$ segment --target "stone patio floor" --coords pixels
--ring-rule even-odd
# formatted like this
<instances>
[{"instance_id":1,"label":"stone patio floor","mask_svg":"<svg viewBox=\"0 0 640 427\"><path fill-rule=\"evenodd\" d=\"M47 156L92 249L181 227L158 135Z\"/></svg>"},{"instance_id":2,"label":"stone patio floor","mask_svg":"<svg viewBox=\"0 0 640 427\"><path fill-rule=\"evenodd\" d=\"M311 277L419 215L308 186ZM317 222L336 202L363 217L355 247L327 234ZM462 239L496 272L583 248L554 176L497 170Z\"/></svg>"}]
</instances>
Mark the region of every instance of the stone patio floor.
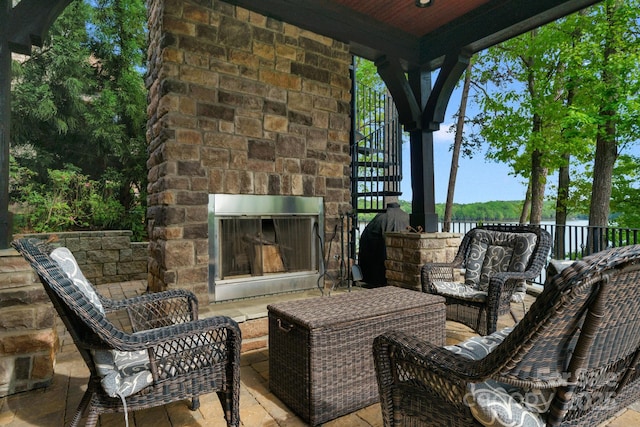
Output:
<instances>
[{"instance_id":1,"label":"stone patio floor","mask_svg":"<svg viewBox=\"0 0 640 427\"><path fill-rule=\"evenodd\" d=\"M49 387L8 396L0 399L0 426L15 427L57 427L68 425L84 392L89 372L63 327L61 332L61 347L55 367L55 378ZM243 353L241 357L241 380L240 409L241 425L248 427L299 427L308 426L268 390L268 348ZM151 426L158 427L209 427L226 426L217 396L213 393L201 396L201 408L191 412L186 401L142 411L129 413L129 427ZM201 317L205 317L208 312L224 313L239 319L258 318L267 314L266 305L271 302L271 298L257 298L251 300L213 305L201 311ZM326 427L382 427L382 420L379 404L375 404L322 425ZM640 426L640 403L636 403L599 427L619 427ZM129 282L110 285L107 290L115 299L136 294L144 290L143 282ZM468 328L454 322L447 322L447 344L458 342L473 334ZM100 417L99 427L114 427L125 426L124 414L105 414ZM318 290L303 293L289 294L286 298L301 298L321 295ZM522 305L513 309L522 311Z\"/></svg>"}]
</instances>

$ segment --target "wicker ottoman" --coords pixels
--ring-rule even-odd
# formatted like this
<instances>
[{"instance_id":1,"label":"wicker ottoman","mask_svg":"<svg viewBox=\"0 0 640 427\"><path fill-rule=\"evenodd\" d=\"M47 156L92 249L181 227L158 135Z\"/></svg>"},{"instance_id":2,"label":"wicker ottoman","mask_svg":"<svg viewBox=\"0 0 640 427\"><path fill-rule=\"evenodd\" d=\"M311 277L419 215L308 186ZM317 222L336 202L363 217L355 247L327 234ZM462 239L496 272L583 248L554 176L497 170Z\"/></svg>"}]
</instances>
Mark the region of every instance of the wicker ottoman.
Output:
<instances>
[{"instance_id":1,"label":"wicker ottoman","mask_svg":"<svg viewBox=\"0 0 640 427\"><path fill-rule=\"evenodd\" d=\"M344 294L278 303L269 305L269 384L271 391L304 420L314 426L377 402L379 398L372 354L372 342L375 337L389 330L401 330L438 345L445 345L445 305L442 297L395 287L389 286L367 290L359 290Z\"/></svg>"}]
</instances>

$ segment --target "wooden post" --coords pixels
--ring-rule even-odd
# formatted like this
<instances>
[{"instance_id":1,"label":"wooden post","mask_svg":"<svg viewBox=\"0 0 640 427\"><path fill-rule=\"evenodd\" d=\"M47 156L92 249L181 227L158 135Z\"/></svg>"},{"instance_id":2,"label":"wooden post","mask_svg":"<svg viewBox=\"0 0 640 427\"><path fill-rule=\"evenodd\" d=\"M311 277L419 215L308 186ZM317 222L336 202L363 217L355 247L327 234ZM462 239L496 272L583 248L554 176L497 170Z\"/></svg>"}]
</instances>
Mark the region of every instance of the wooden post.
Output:
<instances>
[{"instance_id":1,"label":"wooden post","mask_svg":"<svg viewBox=\"0 0 640 427\"><path fill-rule=\"evenodd\" d=\"M9 202L9 154L10 132L10 107L11 85L11 51L9 48L9 43L7 31L12 2L9 0L0 0L0 249L5 249L9 247L12 232L11 227L10 215L8 210Z\"/></svg>"},{"instance_id":2,"label":"wooden post","mask_svg":"<svg viewBox=\"0 0 640 427\"><path fill-rule=\"evenodd\" d=\"M420 128L410 130L411 175L412 189L412 213L410 217L410 223L414 228L421 227L427 232L436 232L438 227L438 219L435 209L433 138L433 130ZM431 71L422 69L409 71L409 81L414 95L422 109L427 102L431 93Z\"/></svg>"}]
</instances>

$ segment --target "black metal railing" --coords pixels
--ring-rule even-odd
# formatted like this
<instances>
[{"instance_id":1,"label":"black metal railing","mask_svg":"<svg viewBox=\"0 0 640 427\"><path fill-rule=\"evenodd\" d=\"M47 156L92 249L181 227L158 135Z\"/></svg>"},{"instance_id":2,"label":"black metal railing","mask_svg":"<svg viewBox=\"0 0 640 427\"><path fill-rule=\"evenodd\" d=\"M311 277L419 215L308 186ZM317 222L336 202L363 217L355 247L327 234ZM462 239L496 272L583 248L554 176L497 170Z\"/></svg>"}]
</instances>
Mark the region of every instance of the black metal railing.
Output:
<instances>
[{"instance_id":1,"label":"black metal railing","mask_svg":"<svg viewBox=\"0 0 640 427\"><path fill-rule=\"evenodd\" d=\"M400 188L402 177L402 128L398 118L398 113L391 97L388 93L361 85L354 85L353 90L354 95L352 100L353 128L351 147L351 164L352 206L360 213L383 212L386 207L386 198L390 196L398 197L401 193Z\"/></svg>"}]
</instances>

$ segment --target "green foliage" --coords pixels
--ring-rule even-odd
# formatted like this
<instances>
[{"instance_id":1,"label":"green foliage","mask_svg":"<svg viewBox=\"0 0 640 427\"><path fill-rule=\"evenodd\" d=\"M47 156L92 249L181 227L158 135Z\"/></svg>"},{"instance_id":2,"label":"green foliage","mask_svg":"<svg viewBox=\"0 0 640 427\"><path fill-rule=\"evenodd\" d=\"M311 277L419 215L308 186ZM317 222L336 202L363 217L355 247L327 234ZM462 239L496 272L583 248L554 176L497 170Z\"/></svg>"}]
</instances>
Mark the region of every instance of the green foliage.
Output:
<instances>
[{"instance_id":1,"label":"green foliage","mask_svg":"<svg viewBox=\"0 0 640 427\"><path fill-rule=\"evenodd\" d=\"M606 0L591 7L482 52L479 56L475 70L476 101L482 110L475 120L477 132L473 136L477 143L489 143L487 156L496 161L507 163L515 175L529 178L532 174L532 153L542 154L542 165L550 174L561 166L570 166L571 174L570 204L576 210L593 213L594 207L590 206L591 194L610 194L605 179L594 180L591 172L597 163L596 139L600 138L608 144L616 144L620 153L627 146L638 143L640 116L639 100L640 84L639 0L624 1ZM614 190L611 196L611 210L633 211L626 207L628 198L623 192ZM613 183L624 181L624 176L613 176ZM566 165L566 153L571 154L571 165ZM625 190L633 194L633 189L626 186ZM623 173L618 167L613 174Z\"/></svg>"},{"instance_id":2,"label":"green foliage","mask_svg":"<svg viewBox=\"0 0 640 427\"><path fill-rule=\"evenodd\" d=\"M147 181L146 160L146 91L144 83L146 36L146 10L143 0L86 0L71 3L50 29L44 48L36 49L25 62L13 64L14 82L12 89L12 137L11 154L15 158L14 189L11 194L13 203L21 203L21 211L34 212L42 210L38 203L47 205L51 214L41 227L27 221L25 227L124 228L135 225L139 231L135 237L144 238L144 220ZM86 200L60 205L53 202L60 199L60 173L67 178L70 169L100 188L94 192L80 191L76 194ZM91 211L92 215L82 219L73 212L79 205L84 213ZM36 191L31 196L18 189ZM137 219L129 220L130 215L137 215Z\"/></svg>"},{"instance_id":3,"label":"green foliage","mask_svg":"<svg viewBox=\"0 0 640 427\"><path fill-rule=\"evenodd\" d=\"M488 202L483 202L464 204L453 204L452 221L506 221L504 222L518 221L522 207L522 201L490 201ZM543 206L543 211L542 220L553 221L555 214L555 206L553 201L546 201ZM358 220L364 222L370 221L377 214L373 213L368 213L358 215ZM407 201L401 200L399 202L401 209L408 213L411 213L411 203ZM436 204L436 212L441 220L444 215L445 204L441 203Z\"/></svg>"},{"instance_id":4,"label":"green foliage","mask_svg":"<svg viewBox=\"0 0 640 427\"><path fill-rule=\"evenodd\" d=\"M17 222L25 231L42 232L50 232L97 228L109 228L120 221L124 214L124 208L110 191L109 184L103 184L91 180L80 172L78 168L72 165L66 165L65 169L59 170L49 170L49 185L33 184L25 189L22 194L22 211Z\"/></svg>"},{"instance_id":5,"label":"green foliage","mask_svg":"<svg viewBox=\"0 0 640 427\"><path fill-rule=\"evenodd\" d=\"M617 214L612 220L613 225L618 227L633 228L640 228L640 171L638 168L640 158L627 155L621 155L618 159L613 183L611 209Z\"/></svg>"}]
</instances>

